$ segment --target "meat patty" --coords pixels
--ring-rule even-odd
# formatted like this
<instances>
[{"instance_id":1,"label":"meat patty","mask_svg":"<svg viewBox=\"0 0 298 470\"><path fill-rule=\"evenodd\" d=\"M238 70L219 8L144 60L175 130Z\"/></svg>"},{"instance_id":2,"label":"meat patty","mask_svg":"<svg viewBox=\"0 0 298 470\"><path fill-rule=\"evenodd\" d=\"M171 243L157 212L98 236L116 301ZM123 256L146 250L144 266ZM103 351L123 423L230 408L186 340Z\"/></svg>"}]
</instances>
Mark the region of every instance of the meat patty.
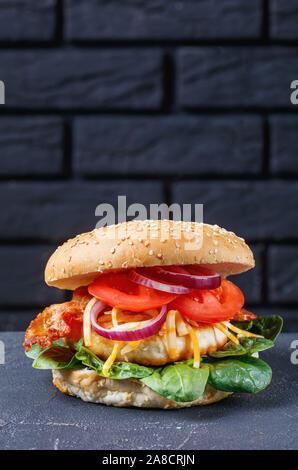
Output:
<instances>
[{"instance_id":1,"label":"meat patty","mask_svg":"<svg viewBox=\"0 0 298 470\"><path fill-rule=\"evenodd\" d=\"M142 341L138 347L132 351L126 354L122 354L121 351L128 342L122 342L115 360L120 361L132 362L144 365L153 366L158 366L177 361L185 360L193 357L193 349L192 342L189 335L181 336L176 336L176 355L175 359L171 358L168 352L167 338L165 334L157 334L147 339ZM211 325L199 324L199 327L193 327L198 339L200 348L201 355L214 351L223 347L227 340L227 336ZM111 353L115 343L111 340L101 337L92 331L92 345L87 348L102 359L106 360Z\"/></svg>"}]
</instances>

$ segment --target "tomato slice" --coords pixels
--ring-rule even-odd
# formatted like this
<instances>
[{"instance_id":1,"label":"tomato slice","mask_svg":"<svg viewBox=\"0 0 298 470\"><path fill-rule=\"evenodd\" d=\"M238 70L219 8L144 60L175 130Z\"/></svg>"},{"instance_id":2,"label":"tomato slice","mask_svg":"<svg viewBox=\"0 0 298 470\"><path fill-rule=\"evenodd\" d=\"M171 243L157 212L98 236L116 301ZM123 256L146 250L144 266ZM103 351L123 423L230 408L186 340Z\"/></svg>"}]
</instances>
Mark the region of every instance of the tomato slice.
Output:
<instances>
[{"instance_id":1,"label":"tomato slice","mask_svg":"<svg viewBox=\"0 0 298 470\"><path fill-rule=\"evenodd\" d=\"M97 278L89 285L88 290L90 294L111 306L138 312L139 311L160 307L173 301L177 296L177 294L173 294L138 285L130 280L127 272L122 272L118 273L112 273L104 274Z\"/></svg>"},{"instance_id":2,"label":"tomato slice","mask_svg":"<svg viewBox=\"0 0 298 470\"><path fill-rule=\"evenodd\" d=\"M204 323L215 323L228 320L234 316L242 307L244 303L244 297L240 289L231 282L225 279L223 279L219 288L211 290L195 290L186 295L181 295L171 302L169 308L178 309L183 316Z\"/></svg>"}]
</instances>

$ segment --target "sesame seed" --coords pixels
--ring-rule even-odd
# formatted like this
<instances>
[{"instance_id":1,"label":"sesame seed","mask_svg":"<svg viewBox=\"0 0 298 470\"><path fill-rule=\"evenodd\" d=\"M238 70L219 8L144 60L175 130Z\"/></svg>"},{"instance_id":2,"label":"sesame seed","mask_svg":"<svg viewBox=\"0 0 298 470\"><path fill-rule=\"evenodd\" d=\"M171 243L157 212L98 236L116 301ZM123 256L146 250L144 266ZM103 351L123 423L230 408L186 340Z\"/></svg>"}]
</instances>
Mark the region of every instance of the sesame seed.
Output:
<instances>
[{"instance_id":1,"label":"sesame seed","mask_svg":"<svg viewBox=\"0 0 298 470\"><path fill-rule=\"evenodd\" d=\"M147 239L144 244L146 247L149 246L149 242Z\"/></svg>"},{"instance_id":2,"label":"sesame seed","mask_svg":"<svg viewBox=\"0 0 298 470\"><path fill-rule=\"evenodd\" d=\"M149 254L150 256L153 255L153 250L149 250Z\"/></svg>"},{"instance_id":3,"label":"sesame seed","mask_svg":"<svg viewBox=\"0 0 298 470\"><path fill-rule=\"evenodd\" d=\"M111 248L110 252L113 254L114 252L115 254L115 248L113 248L115 247Z\"/></svg>"}]
</instances>

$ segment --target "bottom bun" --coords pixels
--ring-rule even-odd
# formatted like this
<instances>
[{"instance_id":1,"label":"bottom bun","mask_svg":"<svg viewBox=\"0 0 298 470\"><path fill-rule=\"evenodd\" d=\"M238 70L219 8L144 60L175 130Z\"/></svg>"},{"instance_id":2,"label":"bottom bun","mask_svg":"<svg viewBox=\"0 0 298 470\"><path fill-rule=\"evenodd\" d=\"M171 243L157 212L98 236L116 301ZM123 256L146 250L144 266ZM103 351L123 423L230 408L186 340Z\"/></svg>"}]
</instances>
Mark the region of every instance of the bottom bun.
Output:
<instances>
[{"instance_id":1,"label":"bottom bun","mask_svg":"<svg viewBox=\"0 0 298 470\"><path fill-rule=\"evenodd\" d=\"M99 403L111 406L126 407L155 408L172 409L211 404L221 400L231 394L231 392L225 392L216 390L207 384L204 392L197 400L190 402L178 402L165 398L158 394L141 382L135 379L117 380L100 377L96 372L88 369L82 369L78 370L53 370L53 384L63 393L78 397L87 402Z\"/></svg>"}]
</instances>

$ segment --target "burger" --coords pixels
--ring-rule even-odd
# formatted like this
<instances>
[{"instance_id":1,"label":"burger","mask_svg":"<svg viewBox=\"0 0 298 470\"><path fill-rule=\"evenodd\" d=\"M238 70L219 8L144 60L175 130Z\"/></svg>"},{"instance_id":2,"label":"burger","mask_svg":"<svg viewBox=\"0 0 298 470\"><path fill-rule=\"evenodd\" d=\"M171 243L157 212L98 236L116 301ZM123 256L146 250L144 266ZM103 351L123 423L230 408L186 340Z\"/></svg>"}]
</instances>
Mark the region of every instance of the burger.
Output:
<instances>
[{"instance_id":1,"label":"burger","mask_svg":"<svg viewBox=\"0 0 298 470\"><path fill-rule=\"evenodd\" d=\"M45 281L50 286L73 291L72 300L46 307L30 324L26 332L24 344L26 355L31 358L35 369L52 369L53 383L61 392L80 398L85 401L123 407L131 406L149 408L179 408L214 403L233 393L256 393L266 388L271 381L272 373L270 366L258 357L258 353L274 346L274 342L282 327L282 319L275 315L260 317L244 308L244 296L240 289L226 277L244 272L255 266L253 254L243 239L218 226L188 222L164 220L135 221L104 227L79 235L60 246L50 257L45 270Z\"/></svg>"}]
</instances>

